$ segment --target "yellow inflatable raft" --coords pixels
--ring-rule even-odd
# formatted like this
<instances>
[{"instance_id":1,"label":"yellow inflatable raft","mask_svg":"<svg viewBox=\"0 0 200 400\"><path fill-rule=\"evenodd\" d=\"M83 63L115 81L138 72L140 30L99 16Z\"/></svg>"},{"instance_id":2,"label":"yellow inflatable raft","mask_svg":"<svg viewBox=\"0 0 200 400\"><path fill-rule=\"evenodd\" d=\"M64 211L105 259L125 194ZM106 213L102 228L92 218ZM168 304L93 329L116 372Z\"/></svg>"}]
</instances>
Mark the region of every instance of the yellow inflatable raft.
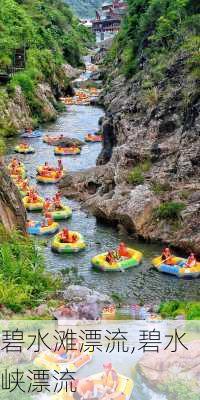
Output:
<instances>
[{"instance_id":1,"label":"yellow inflatable raft","mask_svg":"<svg viewBox=\"0 0 200 400\"><path fill-rule=\"evenodd\" d=\"M20 178L25 179L26 177L26 171L24 166L21 165L14 170L13 169L11 166L8 166L8 170L10 175L12 179L16 179L18 177L22 177Z\"/></svg>"},{"instance_id":2,"label":"yellow inflatable raft","mask_svg":"<svg viewBox=\"0 0 200 400\"><path fill-rule=\"evenodd\" d=\"M29 200L28 196L25 196L23 199L23 203L26 209L26 210L31 211L42 211L44 202L44 199L41 197L39 197L37 202L30 203L28 200Z\"/></svg>"},{"instance_id":3,"label":"yellow inflatable raft","mask_svg":"<svg viewBox=\"0 0 200 400\"><path fill-rule=\"evenodd\" d=\"M28 154L33 153L35 152L34 148L30 146L26 147L18 145L18 146L15 147L15 152L23 154Z\"/></svg>"},{"instance_id":4,"label":"yellow inflatable raft","mask_svg":"<svg viewBox=\"0 0 200 400\"><path fill-rule=\"evenodd\" d=\"M45 184L51 184L49 183L55 184L59 182L63 176L63 173L61 173L59 177L56 177L56 173L53 171L49 173L49 176L43 176L38 174L36 177L37 182Z\"/></svg>"},{"instance_id":5,"label":"yellow inflatable raft","mask_svg":"<svg viewBox=\"0 0 200 400\"><path fill-rule=\"evenodd\" d=\"M116 314L116 309L115 305L110 305L108 306L103 308L102 313L102 319L114 319Z\"/></svg>"},{"instance_id":6,"label":"yellow inflatable raft","mask_svg":"<svg viewBox=\"0 0 200 400\"><path fill-rule=\"evenodd\" d=\"M86 245L84 241L83 237L79 232L71 231L69 233L72 237L72 235L76 235L77 239L75 242L71 243L62 243L60 240L60 233L57 234L54 238L52 242L52 249L54 252L61 253L73 253L78 252L85 249Z\"/></svg>"},{"instance_id":7,"label":"yellow inflatable raft","mask_svg":"<svg viewBox=\"0 0 200 400\"><path fill-rule=\"evenodd\" d=\"M107 398L109 400L128 400L132 397L131 396L133 390L134 384L132 379L120 374L118 374L117 373L119 382L115 392L107 394L106 398L106 393L102 394L102 397L98 397L99 400ZM104 375L103 373L99 373L80 380L81 382L85 380L93 381L94 385L100 387L100 386L105 387L104 379ZM67 392L63 390L58 394L53 396L51 400L71 400L75 399L75 398L72 392L65 393Z\"/></svg>"},{"instance_id":8,"label":"yellow inflatable raft","mask_svg":"<svg viewBox=\"0 0 200 400\"><path fill-rule=\"evenodd\" d=\"M92 351L91 353L89 349L88 351L83 351L73 358L70 359L69 355L65 352L61 355L55 353L50 351L43 352L38 355L34 360L34 364L40 367L47 369L51 371L65 371L66 369L70 372L76 372L85 365L89 363L91 361L92 357ZM73 352L70 353L73 354Z\"/></svg>"},{"instance_id":9,"label":"yellow inflatable raft","mask_svg":"<svg viewBox=\"0 0 200 400\"><path fill-rule=\"evenodd\" d=\"M152 264L158 271L169 274L177 276L179 278L196 278L200 276L200 262L197 262L195 266L190 268L186 267L185 268L186 262L187 260L183 258L179 257L172 257L170 265L166 263L163 261L161 256L160 256L158 257L157 257L152 260Z\"/></svg>"},{"instance_id":10,"label":"yellow inflatable raft","mask_svg":"<svg viewBox=\"0 0 200 400\"><path fill-rule=\"evenodd\" d=\"M61 155L65 156L70 155L77 155L81 153L81 152L80 148L76 147L61 147L57 146L56 148L55 146L54 153L56 155L60 155L61 157Z\"/></svg>"},{"instance_id":11,"label":"yellow inflatable raft","mask_svg":"<svg viewBox=\"0 0 200 400\"><path fill-rule=\"evenodd\" d=\"M53 220L57 221L66 219L70 218L72 214L72 210L69 206L61 205L63 207L54 211L48 211L48 212L51 216Z\"/></svg>"},{"instance_id":12,"label":"yellow inflatable raft","mask_svg":"<svg viewBox=\"0 0 200 400\"><path fill-rule=\"evenodd\" d=\"M102 136L100 135L92 135L89 134L85 136L85 141L88 142L96 143L98 142L102 142Z\"/></svg>"},{"instance_id":13,"label":"yellow inflatable raft","mask_svg":"<svg viewBox=\"0 0 200 400\"><path fill-rule=\"evenodd\" d=\"M106 261L106 257L108 253L104 253L99 255L97 255L93 258L91 262L93 267L102 271L105 272L120 271L125 270L132 267L138 266L142 260L143 254L139 251L129 248L127 249L130 255L130 258L127 258L121 257L121 259L112 263L110 263Z\"/></svg>"}]
</instances>

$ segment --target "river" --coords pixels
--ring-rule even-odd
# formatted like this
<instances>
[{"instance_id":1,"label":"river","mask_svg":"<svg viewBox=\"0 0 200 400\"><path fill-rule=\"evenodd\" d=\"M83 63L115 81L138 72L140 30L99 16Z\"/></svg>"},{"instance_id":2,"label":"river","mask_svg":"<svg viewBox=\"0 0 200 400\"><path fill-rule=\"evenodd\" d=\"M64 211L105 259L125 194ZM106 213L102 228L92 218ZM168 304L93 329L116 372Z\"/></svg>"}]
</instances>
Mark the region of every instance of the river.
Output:
<instances>
[{"instance_id":1,"label":"river","mask_svg":"<svg viewBox=\"0 0 200 400\"><path fill-rule=\"evenodd\" d=\"M140 302L149 303L158 303L163 300L178 299L195 300L199 298L199 282L196 280L182 280L172 276L161 274L151 268L151 258L160 253L162 246L158 244L147 243L133 239L129 236L118 232L115 228L98 223L95 218L81 209L79 204L75 201L64 199L73 208L73 214L71 220L60 224L61 228L67 224L69 229L80 231L84 236L87 243L87 249L83 252L73 255L57 255L51 252L51 238L47 240L47 244L44 248L47 269L53 272L72 267L76 267L84 280L83 284L96 289L101 292L109 294L113 293L125 296L128 303L136 303ZM103 109L93 106L67 106L66 111L61 114L55 122L43 126L43 133L53 135L62 133L66 135L84 140L84 136L88 133L92 133L98 130L98 120L104 113ZM118 245L119 241L123 241L132 247L138 249L143 252L144 256L143 262L139 267L128 270L123 273L103 273L94 271L91 267L91 257L108 249L114 248ZM18 158L24 162L32 185L35 185L36 167L46 161L51 165L56 163L56 157L54 156L53 147L43 143L42 138L37 139L29 139L30 144L35 148L35 153L30 155L20 155ZM101 149L101 143L87 144L82 149L81 155L77 156L62 157L64 168L73 171L81 170L95 165L96 159ZM52 197L56 191L55 185L38 185L39 193L44 197ZM20 142L20 138L16 138L8 141L8 146L7 150L9 160L14 154L13 147ZM29 214L32 219L40 220L42 214Z\"/></svg>"}]
</instances>

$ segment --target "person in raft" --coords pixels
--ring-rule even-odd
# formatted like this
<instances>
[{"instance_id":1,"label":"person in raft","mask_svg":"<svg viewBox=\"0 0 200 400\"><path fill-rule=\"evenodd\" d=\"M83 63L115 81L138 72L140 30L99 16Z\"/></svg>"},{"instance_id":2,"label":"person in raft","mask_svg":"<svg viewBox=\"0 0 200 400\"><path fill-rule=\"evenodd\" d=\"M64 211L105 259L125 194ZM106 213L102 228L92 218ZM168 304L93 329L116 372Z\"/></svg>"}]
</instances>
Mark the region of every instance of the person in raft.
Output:
<instances>
[{"instance_id":1,"label":"person in raft","mask_svg":"<svg viewBox=\"0 0 200 400\"><path fill-rule=\"evenodd\" d=\"M21 147L25 149L29 148L28 147L28 144L25 142L21 142L23 143L20 143L19 147Z\"/></svg>"},{"instance_id":2,"label":"person in raft","mask_svg":"<svg viewBox=\"0 0 200 400\"><path fill-rule=\"evenodd\" d=\"M172 254L169 248L167 247L163 249L162 254L162 261L166 262L165 263L165 264L170 265L174 264L173 263L172 258Z\"/></svg>"},{"instance_id":3,"label":"person in raft","mask_svg":"<svg viewBox=\"0 0 200 400\"><path fill-rule=\"evenodd\" d=\"M22 180L21 184L22 182L21 187L22 191L27 191L28 189L28 185L27 181L23 181L24 180Z\"/></svg>"},{"instance_id":4,"label":"person in raft","mask_svg":"<svg viewBox=\"0 0 200 400\"><path fill-rule=\"evenodd\" d=\"M59 235L61 243L73 243L77 241L77 236L75 234L71 235L70 234L68 229L66 228L64 228L60 233Z\"/></svg>"},{"instance_id":5,"label":"person in raft","mask_svg":"<svg viewBox=\"0 0 200 400\"><path fill-rule=\"evenodd\" d=\"M60 158L58 161L58 170L63 171L63 166L62 161Z\"/></svg>"},{"instance_id":6,"label":"person in raft","mask_svg":"<svg viewBox=\"0 0 200 400\"><path fill-rule=\"evenodd\" d=\"M114 368L113 369L112 363L107 363L103 365L104 371L102 377L102 384L105 389L107 394L115 392L117 387L119 383L118 375Z\"/></svg>"},{"instance_id":7,"label":"person in raft","mask_svg":"<svg viewBox=\"0 0 200 400\"><path fill-rule=\"evenodd\" d=\"M45 171L49 171L50 169L49 165L47 161L45 161L43 169Z\"/></svg>"},{"instance_id":8,"label":"person in raft","mask_svg":"<svg viewBox=\"0 0 200 400\"><path fill-rule=\"evenodd\" d=\"M114 263L116 261L114 251L108 251L107 255L106 256L106 261L110 264Z\"/></svg>"},{"instance_id":9,"label":"person in raft","mask_svg":"<svg viewBox=\"0 0 200 400\"><path fill-rule=\"evenodd\" d=\"M196 266L197 261L195 256L194 253L191 253L187 260L186 265L185 263L185 268L191 268Z\"/></svg>"},{"instance_id":10,"label":"person in raft","mask_svg":"<svg viewBox=\"0 0 200 400\"><path fill-rule=\"evenodd\" d=\"M59 170L56 170L55 174L55 178L58 179L62 177L62 170L58 169Z\"/></svg>"},{"instance_id":11,"label":"person in raft","mask_svg":"<svg viewBox=\"0 0 200 400\"><path fill-rule=\"evenodd\" d=\"M47 212L46 212L43 219L42 218L41 227L48 227L52 225L53 224L53 220L51 216L51 214L50 214Z\"/></svg>"},{"instance_id":12,"label":"person in raft","mask_svg":"<svg viewBox=\"0 0 200 400\"><path fill-rule=\"evenodd\" d=\"M53 198L53 203L55 207L56 210L58 210L62 209L61 198L61 193L59 192L57 192Z\"/></svg>"},{"instance_id":13,"label":"person in raft","mask_svg":"<svg viewBox=\"0 0 200 400\"><path fill-rule=\"evenodd\" d=\"M13 158L11 161L11 168L19 167L21 164L19 160L16 159L18 158Z\"/></svg>"},{"instance_id":14,"label":"person in raft","mask_svg":"<svg viewBox=\"0 0 200 400\"><path fill-rule=\"evenodd\" d=\"M118 247L117 250L117 252L120 258L129 258L130 256L126 246L124 242L121 242Z\"/></svg>"},{"instance_id":15,"label":"person in raft","mask_svg":"<svg viewBox=\"0 0 200 400\"><path fill-rule=\"evenodd\" d=\"M109 251L106 256L106 260L110 265L118 260L125 258L130 258L130 255L125 244L126 243L121 242L118 247L116 251Z\"/></svg>"},{"instance_id":16,"label":"person in raft","mask_svg":"<svg viewBox=\"0 0 200 400\"><path fill-rule=\"evenodd\" d=\"M31 188L28 194L28 202L31 203L35 203L37 202L39 197L36 189L35 188Z\"/></svg>"},{"instance_id":17,"label":"person in raft","mask_svg":"<svg viewBox=\"0 0 200 400\"><path fill-rule=\"evenodd\" d=\"M32 128L28 127L30 128L25 128L25 132L31 135L33 132Z\"/></svg>"},{"instance_id":18,"label":"person in raft","mask_svg":"<svg viewBox=\"0 0 200 400\"><path fill-rule=\"evenodd\" d=\"M51 201L49 197L45 198L45 199L43 207L44 212L48 212L50 210L51 206Z\"/></svg>"}]
</instances>

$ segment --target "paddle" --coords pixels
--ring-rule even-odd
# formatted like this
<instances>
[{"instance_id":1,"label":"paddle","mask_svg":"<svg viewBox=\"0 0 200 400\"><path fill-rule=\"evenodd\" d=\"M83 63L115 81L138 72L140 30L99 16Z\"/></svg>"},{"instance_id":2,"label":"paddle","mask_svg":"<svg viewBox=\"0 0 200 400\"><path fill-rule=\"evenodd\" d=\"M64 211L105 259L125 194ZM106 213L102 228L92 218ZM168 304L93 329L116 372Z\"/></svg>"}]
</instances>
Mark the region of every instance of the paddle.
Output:
<instances>
[{"instance_id":1,"label":"paddle","mask_svg":"<svg viewBox=\"0 0 200 400\"><path fill-rule=\"evenodd\" d=\"M164 260L162 260L158 265L157 263L156 267L162 266L160 265L164 263L172 257L173 256L169 256L169 257Z\"/></svg>"}]
</instances>

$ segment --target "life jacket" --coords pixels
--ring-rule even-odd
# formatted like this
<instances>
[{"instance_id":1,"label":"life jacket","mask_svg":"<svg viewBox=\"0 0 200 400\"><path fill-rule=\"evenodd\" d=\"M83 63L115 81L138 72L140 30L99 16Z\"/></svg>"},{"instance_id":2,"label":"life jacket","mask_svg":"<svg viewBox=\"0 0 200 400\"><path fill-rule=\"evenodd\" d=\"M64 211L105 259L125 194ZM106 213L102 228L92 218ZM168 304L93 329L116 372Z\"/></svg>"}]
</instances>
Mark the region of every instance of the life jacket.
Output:
<instances>
[{"instance_id":1,"label":"life jacket","mask_svg":"<svg viewBox=\"0 0 200 400\"><path fill-rule=\"evenodd\" d=\"M103 385L109 387L109 388L113 388L113 387L117 380L118 382L118 377L116 371L112 369L112 370L109 371L108 374L104 373L102 377Z\"/></svg>"}]
</instances>

